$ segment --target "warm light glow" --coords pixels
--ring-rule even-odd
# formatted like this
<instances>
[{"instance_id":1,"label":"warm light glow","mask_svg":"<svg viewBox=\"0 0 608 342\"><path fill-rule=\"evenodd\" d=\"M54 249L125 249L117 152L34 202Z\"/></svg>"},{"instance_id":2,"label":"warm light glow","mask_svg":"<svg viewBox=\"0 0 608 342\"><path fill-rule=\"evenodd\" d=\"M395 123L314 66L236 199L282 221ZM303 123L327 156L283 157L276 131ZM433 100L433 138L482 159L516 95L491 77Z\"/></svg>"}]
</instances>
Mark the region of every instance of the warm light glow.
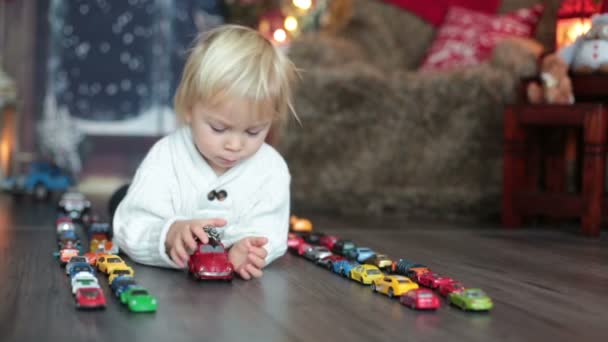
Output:
<instances>
[{"instance_id":1,"label":"warm light glow","mask_svg":"<svg viewBox=\"0 0 608 342\"><path fill-rule=\"evenodd\" d=\"M286 41L287 35L285 31L286 30L280 29L276 29L273 34L273 37L277 42L282 43Z\"/></svg>"},{"instance_id":2,"label":"warm light glow","mask_svg":"<svg viewBox=\"0 0 608 342\"><path fill-rule=\"evenodd\" d=\"M14 110L10 108L5 108L3 112L0 112L0 118L2 118L3 122L0 122L0 126L2 126L2 131L0 137L0 175L5 176L10 173L13 145L15 140L16 140L14 127L16 114Z\"/></svg>"},{"instance_id":3,"label":"warm light glow","mask_svg":"<svg viewBox=\"0 0 608 342\"><path fill-rule=\"evenodd\" d=\"M270 23L268 20L264 20L264 19L260 21L258 28L259 31L265 34L269 33L270 31Z\"/></svg>"},{"instance_id":4,"label":"warm light glow","mask_svg":"<svg viewBox=\"0 0 608 342\"><path fill-rule=\"evenodd\" d=\"M292 16L289 16L285 19L284 24L285 28L289 31L295 31L298 27L298 22L296 18Z\"/></svg>"},{"instance_id":5,"label":"warm light glow","mask_svg":"<svg viewBox=\"0 0 608 342\"><path fill-rule=\"evenodd\" d=\"M588 32L591 27L591 18L574 18L572 19L562 19L558 20L556 36L557 49L568 45L572 43L580 36Z\"/></svg>"},{"instance_id":6,"label":"warm light glow","mask_svg":"<svg viewBox=\"0 0 608 342\"><path fill-rule=\"evenodd\" d=\"M303 10L307 10L311 7L312 3L312 0L293 0L292 2L294 6L298 8Z\"/></svg>"}]
</instances>

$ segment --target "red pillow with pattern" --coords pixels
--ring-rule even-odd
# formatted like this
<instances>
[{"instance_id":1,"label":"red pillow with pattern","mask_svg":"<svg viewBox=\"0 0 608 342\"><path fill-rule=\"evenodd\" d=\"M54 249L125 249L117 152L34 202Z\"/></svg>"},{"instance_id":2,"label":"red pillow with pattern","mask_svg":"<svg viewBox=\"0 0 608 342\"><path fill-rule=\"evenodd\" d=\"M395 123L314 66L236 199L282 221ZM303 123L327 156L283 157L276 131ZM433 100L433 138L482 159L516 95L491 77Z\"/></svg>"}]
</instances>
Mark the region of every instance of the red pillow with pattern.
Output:
<instances>
[{"instance_id":1,"label":"red pillow with pattern","mask_svg":"<svg viewBox=\"0 0 608 342\"><path fill-rule=\"evenodd\" d=\"M491 15L456 6L450 8L442 25L438 28L435 38L422 63L421 70L445 70L476 65L490 58L494 47L503 39L510 37L533 37L536 27L542 15L544 7L541 3L530 8L521 9L510 13L499 15Z\"/></svg>"}]
</instances>

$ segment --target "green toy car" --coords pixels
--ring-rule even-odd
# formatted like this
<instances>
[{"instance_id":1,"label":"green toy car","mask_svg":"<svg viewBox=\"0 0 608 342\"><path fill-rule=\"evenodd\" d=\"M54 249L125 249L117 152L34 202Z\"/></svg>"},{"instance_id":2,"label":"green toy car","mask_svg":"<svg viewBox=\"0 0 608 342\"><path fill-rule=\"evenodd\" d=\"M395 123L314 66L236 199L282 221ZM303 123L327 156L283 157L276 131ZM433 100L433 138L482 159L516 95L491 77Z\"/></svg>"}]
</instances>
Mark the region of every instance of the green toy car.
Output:
<instances>
[{"instance_id":1,"label":"green toy car","mask_svg":"<svg viewBox=\"0 0 608 342\"><path fill-rule=\"evenodd\" d=\"M123 304L126 304L130 311L135 312L155 312L157 308L157 300L152 296L149 293L145 288L139 287L131 287L120 294L120 299Z\"/></svg>"},{"instance_id":2,"label":"green toy car","mask_svg":"<svg viewBox=\"0 0 608 342\"><path fill-rule=\"evenodd\" d=\"M454 305L465 311L469 310L476 311L487 311L493 308L493 304L492 300L480 289L467 289L463 291L459 292L454 292L450 293L448 299L450 304Z\"/></svg>"}]
</instances>

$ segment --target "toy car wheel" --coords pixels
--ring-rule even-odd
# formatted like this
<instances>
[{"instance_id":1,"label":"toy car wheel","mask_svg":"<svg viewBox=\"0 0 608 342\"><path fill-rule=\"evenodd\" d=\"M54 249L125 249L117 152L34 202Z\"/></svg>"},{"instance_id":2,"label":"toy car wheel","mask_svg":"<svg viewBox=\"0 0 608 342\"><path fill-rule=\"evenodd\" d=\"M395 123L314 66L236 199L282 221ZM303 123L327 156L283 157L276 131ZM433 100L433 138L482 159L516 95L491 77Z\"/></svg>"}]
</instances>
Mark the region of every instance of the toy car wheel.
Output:
<instances>
[{"instance_id":1,"label":"toy car wheel","mask_svg":"<svg viewBox=\"0 0 608 342\"><path fill-rule=\"evenodd\" d=\"M48 196L48 190L43 184L39 183L37 184L36 184L33 191L35 199L38 200L43 200L47 198Z\"/></svg>"},{"instance_id":2,"label":"toy car wheel","mask_svg":"<svg viewBox=\"0 0 608 342\"><path fill-rule=\"evenodd\" d=\"M393 298L394 296L394 290L391 288L389 288L388 292L388 296L389 298Z\"/></svg>"},{"instance_id":3,"label":"toy car wheel","mask_svg":"<svg viewBox=\"0 0 608 342\"><path fill-rule=\"evenodd\" d=\"M377 291L376 285L373 283L372 282L371 286L370 286L372 291L375 292Z\"/></svg>"}]
</instances>

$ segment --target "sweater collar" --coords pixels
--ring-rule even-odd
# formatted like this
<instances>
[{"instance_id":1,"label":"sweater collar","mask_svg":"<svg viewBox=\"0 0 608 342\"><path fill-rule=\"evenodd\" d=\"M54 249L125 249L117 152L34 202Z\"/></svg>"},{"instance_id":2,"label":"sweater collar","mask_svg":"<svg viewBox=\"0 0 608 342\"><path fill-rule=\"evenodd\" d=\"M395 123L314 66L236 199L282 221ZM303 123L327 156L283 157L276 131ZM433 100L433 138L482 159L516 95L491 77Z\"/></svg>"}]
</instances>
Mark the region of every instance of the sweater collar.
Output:
<instances>
[{"instance_id":1,"label":"sweater collar","mask_svg":"<svg viewBox=\"0 0 608 342\"><path fill-rule=\"evenodd\" d=\"M196 171L197 174L204 179L208 180L216 186L218 186L231 180L245 168L248 160L244 160L228 170L220 176L218 176L197 148L194 142L190 126L184 125L181 129L182 142L185 146L192 165Z\"/></svg>"}]
</instances>

